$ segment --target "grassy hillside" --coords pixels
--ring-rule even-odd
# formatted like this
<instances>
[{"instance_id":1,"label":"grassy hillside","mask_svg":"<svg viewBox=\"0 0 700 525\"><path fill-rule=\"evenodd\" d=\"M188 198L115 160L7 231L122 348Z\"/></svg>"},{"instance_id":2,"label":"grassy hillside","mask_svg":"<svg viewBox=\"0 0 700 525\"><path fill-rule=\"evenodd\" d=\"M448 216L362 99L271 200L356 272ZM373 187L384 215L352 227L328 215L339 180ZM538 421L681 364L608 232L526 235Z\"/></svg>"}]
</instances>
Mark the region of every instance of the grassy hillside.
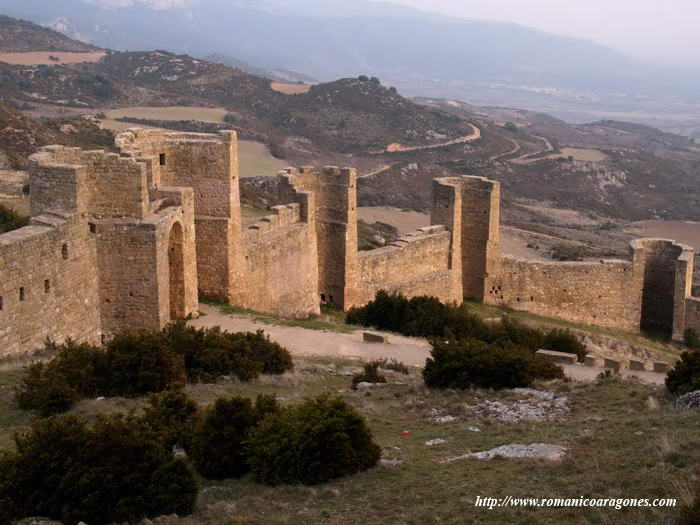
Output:
<instances>
[{"instance_id":1,"label":"grassy hillside","mask_svg":"<svg viewBox=\"0 0 700 525\"><path fill-rule=\"evenodd\" d=\"M90 52L99 50L97 47L74 40L58 32L27 21L15 19L7 16L0 15L0 52L7 53L13 53L43 51L72 52Z\"/></svg>"}]
</instances>

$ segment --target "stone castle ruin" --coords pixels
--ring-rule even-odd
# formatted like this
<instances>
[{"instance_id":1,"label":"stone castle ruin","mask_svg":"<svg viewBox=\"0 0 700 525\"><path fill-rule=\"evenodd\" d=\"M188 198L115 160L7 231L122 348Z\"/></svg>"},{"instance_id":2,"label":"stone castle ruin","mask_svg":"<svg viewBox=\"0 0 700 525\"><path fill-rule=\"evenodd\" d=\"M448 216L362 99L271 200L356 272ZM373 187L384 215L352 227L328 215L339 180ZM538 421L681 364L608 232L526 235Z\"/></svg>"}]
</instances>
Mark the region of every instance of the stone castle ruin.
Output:
<instances>
[{"instance_id":1,"label":"stone castle ruin","mask_svg":"<svg viewBox=\"0 0 700 525\"><path fill-rule=\"evenodd\" d=\"M691 248L663 239L638 239L631 244L631 261L557 262L522 260L500 254L500 184L481 177L453 177L434 180L431 224L380 249L359 252L357 238L357 176L354 168L288 169L278 175L278 203L264 219L247 227L242 226L236 133L227 131L215 135L132 129L117 137L121 154L48 146L30 158L31 225L0 236L0 355L18 354L39 349L47 338L60 342L67 338L98 343L119 330L160 329L172 321L196 314L200 297L287 317L302 318L319 315L322 302L344 309L368 303L382 289L410 295L433 295L446 302L459 302L465 297L579 323L631 331L643 329L663 330L681 339L686 328L700 329L700 299L690 296L694 255Z\"/></svg>"}]
</instances>

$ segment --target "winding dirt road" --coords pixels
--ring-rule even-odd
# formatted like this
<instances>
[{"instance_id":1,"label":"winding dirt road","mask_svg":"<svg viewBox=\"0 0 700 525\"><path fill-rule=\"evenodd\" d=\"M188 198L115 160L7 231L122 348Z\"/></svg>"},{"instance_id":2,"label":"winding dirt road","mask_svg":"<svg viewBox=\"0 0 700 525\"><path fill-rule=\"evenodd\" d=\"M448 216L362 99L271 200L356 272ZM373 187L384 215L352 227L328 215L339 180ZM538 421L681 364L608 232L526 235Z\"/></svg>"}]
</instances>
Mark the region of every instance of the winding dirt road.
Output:
<instances>
[{"instance_id":1,"label":"winding dirt road","mask_svg":"<svg viewBox=\"0 0 700 525\"><path fill-rule=\"evenodd\" d=\"M459 144L475 141L481 137L481 129L470 123L468 124L474 129L471 134L456 138L445 142L418 146L408 146L397 143L390 144L382 153L408 152L415 151L433 149Z\"/></svg>"}]
</instances>

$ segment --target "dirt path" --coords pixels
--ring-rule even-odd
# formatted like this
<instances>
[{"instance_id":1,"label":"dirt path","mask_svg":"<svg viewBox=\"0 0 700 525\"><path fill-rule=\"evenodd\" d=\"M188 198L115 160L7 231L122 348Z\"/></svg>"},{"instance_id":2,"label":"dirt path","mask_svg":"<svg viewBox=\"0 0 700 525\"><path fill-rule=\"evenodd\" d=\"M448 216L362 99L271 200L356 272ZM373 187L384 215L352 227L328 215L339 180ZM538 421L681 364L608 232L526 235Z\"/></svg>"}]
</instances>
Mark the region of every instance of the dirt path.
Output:
<instances>
[{"instance_id":1,"label":"dirt path","mask_svg":"<svg viewBox=\"0 0 700 525\"><path fill-rule=\"evenodd\" d=\"M536 138L544 142L546 148L536 152L523 155L517 158L509 161L518 164L528 164L542 159L540 157L532 158L532 157L553 151L555 149L551 143L547 138L533 135Z\"/></svg>"},{"instance_id":2,"label":"dirt path","mask_svg":"<svg viewBox=\"0 0 700 525\"><path fill-rule=\"evenodd\" d=\"M470 123L468 124L474 129L471 134L440 143L420 146L406 146L399 143L394 143L387 146L386 150L380 153L410 152L415 151L433 149L459 144L475 141L481 137L481 129Z\"/></svg>"},{"instance_id":3,"label":"dirt path","mask_svg":"<svg viewBox=\"0 0 700 525\"><path fill-rule=\"evenodd\" d=\"M206 328L218 326L225 330L234 332L263 330L273 340L286 347L293 355L319 357L334 357L367 360L382 358L396 359L410 366L424 366L431 348L425 339L405 337L389 333L390 344L362 343L362 329L349 333L314 330L298 327L291 327L266 324L245 317L221 313L219 307L201 304L200 311L206 315L188 323L196 328ZM597 377L604 369L596 367L587 367L583 365L563 365L566 375L577 381L588 382L595 381ZM652 372L638 372L622 370L621 377L636 377L642 382L658 385L663 384L666 375Z\"/></svg>"},{"instance_id":4,"label":"dirt path","mask_svg":"<svg viewBox=\"0 0 700 525\"><path fill-rule=\"evenodd\" d=\"M501 154L499 154L489 157L489 160L495 161L509 156L514 154L518 152L521 148L520 144L516 141L512 139L508 139L510 142L514 144L514 148L511 150L505 153Z\"/></svg>"},{"instance_id":5,"label":"dirt path","mask_svg":"<svg viewBox=\"0 0 700 525\"><path fill-rule=\"evenodd\" d=\"M311 330L306 328L282 326L259 323L249 318L219 313L219 308L207 305L200 305L200 310L207 315L191 321L190 325L200 328L219 326L226 331L249 331L264 330L275 341L289 349L292 354L303 356L322 356L363 359L368 360L378 358L394 358L408 365L423 366L430 350L427 341L390 334L390 344L367 344L362 342L362 331L359 330L349 334L330 331Z\"/></svg>"},{"instance_id":6,"label":"dirt path","mask_svg":"<svg viewBox=\"0 0 700 525\"><path fill-rule=\"evenodd\" d=\"M392 165L383 165L365 174L359 175L357 179L371 177L385 171L390 169Z\"/></svg>"}]
</instances>

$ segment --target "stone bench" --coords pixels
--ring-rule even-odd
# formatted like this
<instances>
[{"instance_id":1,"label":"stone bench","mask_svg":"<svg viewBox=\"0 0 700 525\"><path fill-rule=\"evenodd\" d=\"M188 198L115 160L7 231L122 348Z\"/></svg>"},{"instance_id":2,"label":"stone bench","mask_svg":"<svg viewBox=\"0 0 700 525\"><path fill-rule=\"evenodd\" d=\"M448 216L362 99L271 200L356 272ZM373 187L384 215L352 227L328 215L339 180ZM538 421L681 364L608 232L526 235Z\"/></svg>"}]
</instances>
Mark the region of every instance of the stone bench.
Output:
<instances>
[{"instance_id":1,"label":"stone bench","mask_svg":"<svg viewBox=\"0 0 700 525\"><path fill-rule=\"evenodd\" d=\"M621 364L619 361L612 359L608 358L604 358L603 368L615 370L613 371L619 371L621 368Z\"/></svg>"},{"instance_id":2,"label":"stone bench","mask_svg":"<svg viewBox=\"0 0 700 525\"><path fill-rule=\"evenodd\" d=\"M589 367L597 367L598 365L598 357L594 354L587 354L585 357L585 365Z\"/></svg>"},{"instance_id":3,"label":"stone bench","mask_svg":"<svg viewBox=\"0 0 700 525\"><path fill-rule=\"evenodd\" d=\"M575 354L559 352L548 350L541 349L535 353L544 357L555 363L570 364L576 364L578 359L577 355Z\"/></svg>"},{"instance_id":4,"label":"stone bench","mask_svg":"<svg viewBox=\"0 0 700 525\"><path fill-rule=\"evenodd\" d=\"M629 369L633 371L644 371L645 369L645 363L640 361L634 360L630 360L629 363Z\"/></svg>"},{"instance_id":5,"label":"stone bench","mask_svg":"<svg viewBox=\"0 0 700 525\"><path fill-rule=\"evenodd\" d=\"M363 332L363 343L370 343L389 344L389 336L387 335L380 334L369 332Z\"/></svg>"},{"instance_id":6,"label":"stone bench","mask_svg":"<svg viewBox=\"0 0 700 525\"><path fill-rule=\"evenodd\" d=\"M653 371L659 373L666 373L669 371L670 367L667 363L663 362L654 362L653 365Z\"/></svg>"}]
</instances>

